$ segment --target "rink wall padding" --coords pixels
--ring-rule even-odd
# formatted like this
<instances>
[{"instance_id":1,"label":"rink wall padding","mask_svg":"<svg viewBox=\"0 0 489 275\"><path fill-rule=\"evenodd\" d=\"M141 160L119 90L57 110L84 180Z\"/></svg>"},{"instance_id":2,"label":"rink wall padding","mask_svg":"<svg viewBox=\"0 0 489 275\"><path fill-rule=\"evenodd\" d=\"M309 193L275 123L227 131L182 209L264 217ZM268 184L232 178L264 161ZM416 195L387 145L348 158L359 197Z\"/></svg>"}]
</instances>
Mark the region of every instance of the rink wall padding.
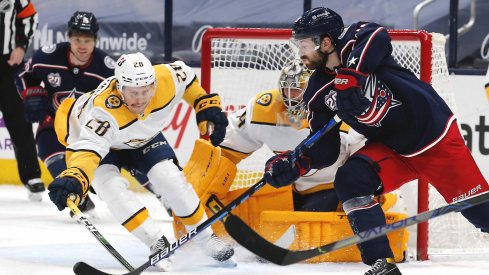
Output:
<instances>
[{"instance_id":1,"label":"rink wall padding","mask_svg":"<svg viewBox=\"0 0 489 275\"><path fill-rule=\"evenodd\" d=\"M16 160L12 159L0 159L0 184L21 185L21 183L18 172L17 168L17 164ZM146 190L141 186L137 182L127 171L123 170L122 175L127 178L130 183L130 189L137 192L139 191ZM43 162L39 161L40 166L41 170L41 178L46 186L51 183L53 179L50 174Z\"/></svg>"}]
</instances>

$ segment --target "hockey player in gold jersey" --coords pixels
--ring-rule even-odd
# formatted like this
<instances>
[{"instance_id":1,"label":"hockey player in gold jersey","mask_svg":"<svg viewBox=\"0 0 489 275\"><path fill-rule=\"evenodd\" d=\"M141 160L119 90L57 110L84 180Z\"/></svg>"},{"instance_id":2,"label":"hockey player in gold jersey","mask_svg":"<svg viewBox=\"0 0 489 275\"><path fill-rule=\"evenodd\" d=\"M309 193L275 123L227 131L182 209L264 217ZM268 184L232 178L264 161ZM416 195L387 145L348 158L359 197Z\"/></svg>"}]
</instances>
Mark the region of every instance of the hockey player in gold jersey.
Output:
<instances>
[{"instance_id":1,"label":"hockey player in gold jersey","mask_svg":"<svg viewBox=\"0 0 489 275\"><path fill-rule=\"evenodd\" d=\"M67 98L60 106L56 115L55 127L59 141L67 146L67 169L48 186L50 198L60 211L66 207L66 201L70 192L83 198L91 185L118 221L129 231L149 247L154 252L169 245L161 227L148 215L148 211L128 188L128 181L120 175L120 167L125 166L136 169L146 175L154 184L155 192L164 196L176 217L182 220L187 230L194 228L207 219L204 209L191 185L184 178L173 150L161 133L172 108L183 98L187 103L194 106L201 134L207 134L208 123L212 123L214 131L209 137L215 146L220 144L224 138L227 121L225 114L221 111L220 100L218 94L207 94L200 85L194 72L181 61L169 64L151 65L150 61L141 53L122 55L116 62L115 75L103 81L95 91L83 95L76 100ZM209 256L220 262L228 261L235 251L228 245L222 242L213 234L211 229L207 229L194 238Z\"/></svg>"}]
</instances>

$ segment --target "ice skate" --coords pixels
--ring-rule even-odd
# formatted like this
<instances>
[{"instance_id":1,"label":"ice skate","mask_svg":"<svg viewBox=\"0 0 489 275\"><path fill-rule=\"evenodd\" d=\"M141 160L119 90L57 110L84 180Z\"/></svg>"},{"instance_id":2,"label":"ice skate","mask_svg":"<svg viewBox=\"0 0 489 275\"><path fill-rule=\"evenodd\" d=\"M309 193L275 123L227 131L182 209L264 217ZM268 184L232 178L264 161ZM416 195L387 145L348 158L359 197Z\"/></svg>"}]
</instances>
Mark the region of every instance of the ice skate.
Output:
<instances>
[{"instance_id":1,"label":"ice skate","mask_svg":"<svg viewBox=\"0 0 489 275\"><path fill-rule=\"evenodd\" d=\"M364 274L366 275L401 275L401 273L394 262L394 260L390 258L382 258L384 259L379 259L374 262L371 269Z\"/></svg>"},{"instance_id":2,"label":"ice skate","mask_svg":"<svg viewBox=\"0 0 489 275\"><path fill-rule=\"evenodd\" d=\"M208 238L197 243L202 247L205 254L209 256L219 263L219 266L224 267L233 267L237 266L236 262L231 258L234 254L234 250L231 245L226 242L222 240L214 234L213 234Z\"/></svg>"},{"instance_id":3,"label":"ice skate","mask_svg":"<svg viewBox=\"0 0 489 275\"><path fill-rule=\"evenodd\" d=\"M28 195L29 200L34 201L42 201L42 196L45 190L45 187L43 181L39 178L33 178L35 179L31 179L24 185L27 189Z\"/></svg>"},{"instance_id":4,"label":"ice skate","mask_svg":"<svg viewBox=\"0 0 489 275\"><path fill-rule=\"evenodd\" d=\"M150 246L150 250L151 254L153 254L166 248L170 249L169 248L170 244L166 237L162 236L161 238L157 240L154 244ZM170 257L163 259L156 263L154 266L162 271L169 271L172 265Z\"/></svg>"}]
</instances>

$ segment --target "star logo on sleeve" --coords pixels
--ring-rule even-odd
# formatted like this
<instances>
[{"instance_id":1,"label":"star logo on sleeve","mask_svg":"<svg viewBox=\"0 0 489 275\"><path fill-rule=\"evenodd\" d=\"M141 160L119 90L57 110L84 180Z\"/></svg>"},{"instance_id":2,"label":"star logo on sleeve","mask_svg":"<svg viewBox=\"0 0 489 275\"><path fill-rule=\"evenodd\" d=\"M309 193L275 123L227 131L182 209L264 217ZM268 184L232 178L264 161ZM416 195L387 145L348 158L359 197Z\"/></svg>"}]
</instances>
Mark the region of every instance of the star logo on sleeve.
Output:
<instances>
[{"instance_id":1,"label":"star logo on sleeve","mask_svg":"<svg viewBox=\"0 0 489 275\"><path fill-rule=\"evenodd\" d=\"M358 59L358 58L353 56L353 57L350 58L347 62L348 67L349 67L356 64L356 63Z\"/></svg>"}]
</instances>

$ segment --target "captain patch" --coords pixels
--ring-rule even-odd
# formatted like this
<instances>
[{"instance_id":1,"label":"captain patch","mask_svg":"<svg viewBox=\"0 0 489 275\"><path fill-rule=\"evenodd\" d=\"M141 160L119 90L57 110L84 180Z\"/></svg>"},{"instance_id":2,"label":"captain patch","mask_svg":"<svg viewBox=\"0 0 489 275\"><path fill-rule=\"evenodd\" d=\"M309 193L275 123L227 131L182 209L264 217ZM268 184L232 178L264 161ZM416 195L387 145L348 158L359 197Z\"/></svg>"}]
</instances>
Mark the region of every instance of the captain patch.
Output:
<instances>
[{"instance_id":1,"label":"captain patch","mask_svg":"<svg viewBox=\"0 0 489 275\"><path fill-rule=\"evenodd\" d=\"M106 99L105 104L107 108L112 109L119 108L122 104L122 102L120 98L114 95L111 95Z\"/></svg>"},{"instance_id":2,"label":"captain patch","mask_svg":"<svg viewBox=\"0 0 489 275\"><path fill-rule=\"evenodd\" d=\"M268 106L270 103L272 99L272 94L270 93L266 93L259 97L256 103L263 106Z\"/></svg>"}]
</instances>

